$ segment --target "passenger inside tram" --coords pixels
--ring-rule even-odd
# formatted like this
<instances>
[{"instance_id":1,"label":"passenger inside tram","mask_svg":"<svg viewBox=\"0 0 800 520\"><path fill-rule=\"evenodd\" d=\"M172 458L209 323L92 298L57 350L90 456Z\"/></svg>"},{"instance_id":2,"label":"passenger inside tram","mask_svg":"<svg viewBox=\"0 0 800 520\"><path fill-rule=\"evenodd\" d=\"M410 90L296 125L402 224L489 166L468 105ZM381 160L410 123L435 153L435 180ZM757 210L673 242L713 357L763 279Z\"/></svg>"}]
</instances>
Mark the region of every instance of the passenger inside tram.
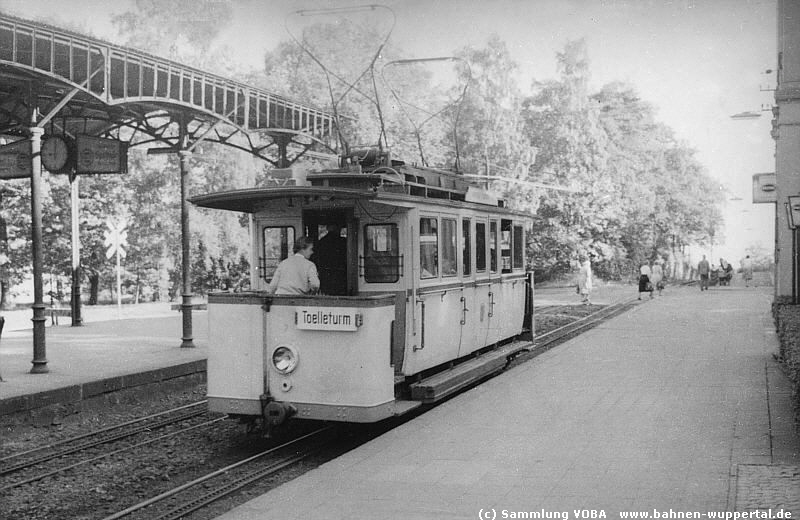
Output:
<instances>
[{"instance_id":1,"label":"passenger inside tram","mask_svg":"<svg viewBox=\"0 0 800 520\"><path fill-rule=\"evenodd\" d=\"M341 236L342 229L337 223L329 223L326 227L326 232L319 240L316 247L316 259L320 280L320 293L328 295L347 295L347 238Z\"/></svg>"}]
</instances>

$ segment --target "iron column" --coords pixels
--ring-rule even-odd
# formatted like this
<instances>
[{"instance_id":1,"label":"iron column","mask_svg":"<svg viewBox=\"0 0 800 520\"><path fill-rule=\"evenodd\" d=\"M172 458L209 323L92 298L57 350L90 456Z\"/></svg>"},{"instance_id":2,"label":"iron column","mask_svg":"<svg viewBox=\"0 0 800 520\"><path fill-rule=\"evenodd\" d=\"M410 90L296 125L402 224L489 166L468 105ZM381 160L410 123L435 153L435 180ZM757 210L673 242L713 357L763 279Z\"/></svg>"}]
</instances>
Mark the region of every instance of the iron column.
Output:
<instances>
[{"instance_id":1,"label":"iron column","mask_svg":"<svg viewBox=\"0 0 800 520\"><path fill-rule=\"evenodd\" d=\"M46 319L44 314L45 306L43 300L43 284L42 273L43 269L42 230L41 185L42 180L41 155L41 138L44 132L43 128L34 126L30 128L31 136L32 169L31 182L32 250L33 264L34 300L33 306L33 356L31 373L46 373L50 371L47 366L46 351L45 325Z\"/></svg>"},{"instance_id":2,"label":"iron column","mask_svg":"<svg viewBox=\"0 0 800 520\"><path fill-rule=\"evenodd\" d=\"M181 348L193 348L192 317L191 263L190 237L189 220L188 181L189 170L188 163L191 152L186 150L181 150L178 152L180 167L181 193L181 222L182 244L182 303L181 307L182 315L183 331Z\"/></svg>"},{"instance_id":3,"label":"iron column","mask_svg":"<svg viewBox=\"0 0 800 520\"><path fill-rule=\"evenodd\" d=\"M80 280L81 273L80 260L80 245L78 212L79 208L78 174L71 174L70 182L71 194L71 232L72 254L72 287L71 308L72 326L82 326Z\"/></svg>"}]
</instances>

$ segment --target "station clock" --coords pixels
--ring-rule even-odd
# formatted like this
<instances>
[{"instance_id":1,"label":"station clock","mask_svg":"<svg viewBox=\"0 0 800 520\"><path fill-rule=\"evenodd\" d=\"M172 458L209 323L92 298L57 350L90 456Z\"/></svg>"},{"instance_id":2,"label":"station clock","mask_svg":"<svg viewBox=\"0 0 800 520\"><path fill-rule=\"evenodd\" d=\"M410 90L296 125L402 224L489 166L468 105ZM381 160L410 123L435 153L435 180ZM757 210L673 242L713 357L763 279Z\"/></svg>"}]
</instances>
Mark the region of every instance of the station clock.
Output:
<instances>
[{"instance_id":1,"label":"station clock","mask_svg":"<svg viewBox=\"0 0 800 520\"><path fill-rule=\"evenodd\" d=\"M69 148L67 142L62 138L58 136L50 136L42 142L41 149L41 157L42 165L49 171L53 173L62 171L67 164L69 159Z\"/></svg>"}]
</instances>

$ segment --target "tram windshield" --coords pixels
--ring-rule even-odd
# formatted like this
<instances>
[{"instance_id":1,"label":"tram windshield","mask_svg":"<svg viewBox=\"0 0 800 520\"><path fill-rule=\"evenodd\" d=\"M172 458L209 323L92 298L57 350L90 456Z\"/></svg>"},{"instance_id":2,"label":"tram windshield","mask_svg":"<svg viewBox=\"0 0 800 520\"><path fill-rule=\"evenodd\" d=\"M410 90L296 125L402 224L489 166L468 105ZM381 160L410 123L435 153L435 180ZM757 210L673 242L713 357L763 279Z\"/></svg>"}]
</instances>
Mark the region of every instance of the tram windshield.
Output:
<instances>
[{"instance_id":1,"label":"tram windshield","mask_svg":"<svg viewBox=\"0 0 800 520\"><path fill-rule=\"evenodd\" d=\"M295 229L291 226L281 226L279 227L265 227L263 230L263 254L260 260L260 275L266 282L271 280L279 263L290 255L295 239Z\"/></svg>"},{"instance_id":2,"label":"tram windshield","mask_svg":"<svg viewBox=\"0 0 800 520\"><path fill-rule=\"evenodd\" d=\"M398 226L394 224L370 224L365 226L364 259L364 280L369 283L393 283L399 281L400 271L400 262L398 232Z\"/></svg>"}]
</instances>

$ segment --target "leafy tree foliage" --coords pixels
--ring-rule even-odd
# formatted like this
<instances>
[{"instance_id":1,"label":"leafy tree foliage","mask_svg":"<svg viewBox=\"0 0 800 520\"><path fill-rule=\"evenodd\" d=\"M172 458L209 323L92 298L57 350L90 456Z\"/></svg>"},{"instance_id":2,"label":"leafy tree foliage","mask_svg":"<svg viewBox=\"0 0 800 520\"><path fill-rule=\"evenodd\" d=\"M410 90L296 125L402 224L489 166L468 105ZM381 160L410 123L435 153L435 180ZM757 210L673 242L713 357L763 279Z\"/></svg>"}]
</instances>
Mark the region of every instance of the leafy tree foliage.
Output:
<instances>
[{"instance_id":1,"label":"leafy tree foliage","mask_svg":"<svg viewBox=\"0 0 800 520\"><path fill-rule=\"evenodd\" d=\"M534 81L533 94L524 102L528 133L539 152L533 169L543 173L542 180L572 187L577 193L549 193L542 198L533 234L535 262L541 277L568 271L577 254L588 253L593 256L595 268L603 276L616 278L629 276L640 263L658 258L674 257L689 244L711 241L719 225L719 214L712 181L687 144L678 142L670 129L655 121L653 108L640 101L633 88L618 84L607 85L597 94L588 93L589 59L585 41L568 42L557 58L560 80Z\"/></svg>"},{"instance_id":2,"label":"leafy tree foliage","mask_svg":"<svg viewBox=\"0 0 800 520\"><path fill-rule=\"evenodd\" d=\"M440 73L421 63L400 67L385 65L405 56L390 45L383 47L373 72L367 67L385 38L378 26L350 21L339 24L320 24L307 28L299 36L329 72L293 42L283 42L265 56L263 73L233 76L305 103L336 111L343 116L343 134L350 145L388 143L396 157L447 169L459 165L463 172L505 177L490 184L514 207L536 215L527 250L539 280L567 272L579 254L591 253L597 274L614 279L629 276L638 264L659 257L677 263L688 245L718 241L720 215L715 186L689 145L677 139L671 129L656 120L655 111L628 85L615 82L589 92L590 65L588 49L584 40L569 41L557 55L558 78L534 80L527 94L517 84L517 68L504 41L495 35L482 47L465 47L454 52L470 66L456 65L457 82L448 89L437 84ZM150 156L133 147L129 154L129 174L80 177L82 263L88 277L97 276L100 288L114 286L113 263L105 258L104 233L108 217L127 217L129 224L123 279L136 301L176 297L180 291L180 183L177 156ZM166 5L137 0L133 9L114 20L128 44L205 68L229 68L223 51L210 51L208 44L231 16L226 2L173 2ZM191 208L193 291L244 288L249 275L247 219L230 213ZM9 287L20 283L30 272L30 193L26 181L6 181L0 189L0 280L3 299ZM262 184L270 169L265 164L231 148L203 143L190 158L189 195ZM69 182L65 176L45 175L43 194L46 273L69 275ZM461 105L442 111L444 106L461 96L466 80L470 82ZM569 187L572 192L543 189L530 182ZM384 119L386 132L379 126L379 115Z\"/></svg>"}]
</instances>

